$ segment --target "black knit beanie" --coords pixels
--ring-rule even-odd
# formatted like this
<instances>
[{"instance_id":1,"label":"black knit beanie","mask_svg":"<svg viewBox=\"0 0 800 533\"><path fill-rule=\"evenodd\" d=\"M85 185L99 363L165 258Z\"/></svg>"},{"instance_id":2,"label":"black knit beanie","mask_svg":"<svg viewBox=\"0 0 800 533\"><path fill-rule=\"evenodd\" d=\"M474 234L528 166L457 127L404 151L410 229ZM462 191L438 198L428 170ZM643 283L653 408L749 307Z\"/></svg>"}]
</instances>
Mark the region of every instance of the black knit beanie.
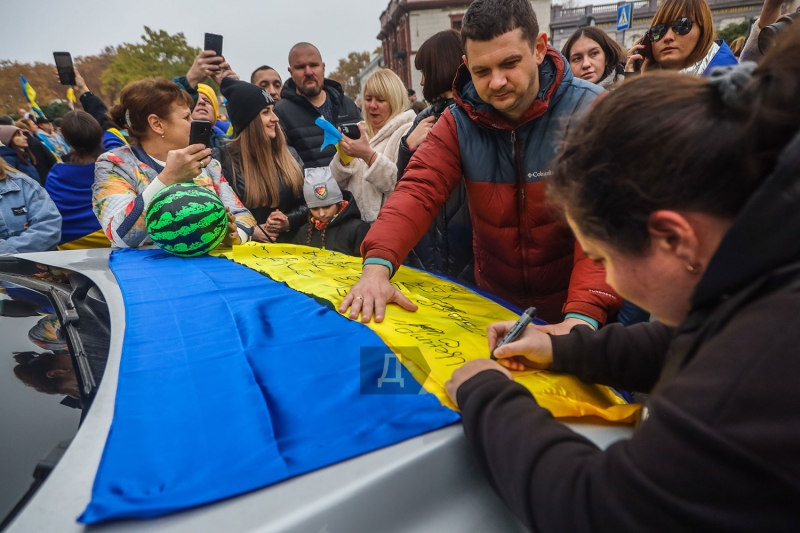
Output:
<instances>
[{"instance_id":1,"label":"black knit beanie","mask_svg":"<svg viewBox=\"0 0 800 533\"><path fill-rule=\"evenodd\" d=\"M225 77L220 85L222 94L227 100L226 106L229 118L234 130L234 136L238 135L252 120L256 118L265 107L275 104L273 100L265 89L250 83Z\"/></svg>"}]
</instances>

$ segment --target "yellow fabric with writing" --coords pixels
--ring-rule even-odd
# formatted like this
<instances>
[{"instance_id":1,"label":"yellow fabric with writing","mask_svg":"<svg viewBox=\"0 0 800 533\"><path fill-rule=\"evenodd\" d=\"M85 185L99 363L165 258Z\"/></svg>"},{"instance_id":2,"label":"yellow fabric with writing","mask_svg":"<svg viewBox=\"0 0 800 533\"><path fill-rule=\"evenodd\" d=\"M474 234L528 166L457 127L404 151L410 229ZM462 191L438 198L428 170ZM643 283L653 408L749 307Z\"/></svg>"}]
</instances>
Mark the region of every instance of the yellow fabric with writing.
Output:
<instances>
[{"instance_id":1,"label":"yellow fabric with writing","mask_svg":"<svg viewBox=\"0 0 800 533\"><path fill-rule=\"evenodd\" d=\"M393 305L388 306L385 321L367 324L395 353L427 391L436 395L444 405L456 409L445 392L444 384L456 369L471 359L488 358L487 326L497 321L516 320L518 316L499 305L459 285L415 269L400 268L391 282L420 308L413 314ZM361 272L361 259L319 249L295 245L248 243L229 251L216 253L262 273L276 281L285 283L292 288L338 307L349 289L359 280ZM531 391L539 404L557 417L573 417L594 416L616 422L633 422L641 406L627 403L606 387L584 384L574 377L530 370L514 373L515 380ZM425 361L414 360L421 355Z\"/></svg>"}]
</instances>

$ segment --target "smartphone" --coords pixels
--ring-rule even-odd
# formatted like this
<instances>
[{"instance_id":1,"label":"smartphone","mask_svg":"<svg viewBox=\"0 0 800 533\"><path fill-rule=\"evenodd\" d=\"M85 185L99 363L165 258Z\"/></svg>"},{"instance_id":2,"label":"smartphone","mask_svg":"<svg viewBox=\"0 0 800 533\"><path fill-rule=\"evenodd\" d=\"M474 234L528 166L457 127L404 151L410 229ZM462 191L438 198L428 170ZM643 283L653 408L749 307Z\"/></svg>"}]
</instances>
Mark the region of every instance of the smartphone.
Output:
<instances>
[{"instance_id":1,"label":"smartphone","mask_svg":"<svg viewBox=\"0 0 800 533\"><path fill-rule=\"evenodd\" d=\"M60 82L63 85L72 86L76 85L76 79L72 59L69 52L53 52L53 54Z\"/></svg>"},{"instance_id":2,"label":"smartphone","mask_svg":"<svg viewBox=\"0 0 800 533\"><path fill-rule=\"evenodd\" d=\"M644 58L652 58L652 42L649 36L649 32L645 32L639 44L644 45L644 48L640 50L640 54Z\"/></svg>"},{"instance_id":3,"label":"smartphone","mask_svg":"<svg viewBox=\"0 0 800 533\"><path fill-rule=\"evenodd\" d=\"M339 125L343 135L349 138L354 140L359 139L361 135L360 130L357 123L350 123L346 124Z\"/></svg>"},{"instance_id":4,"label":"smartphone","mask_svg":"<svg viewBox=\"0 0 800 533\"><path fill-rule=\"evenodd\" d=\"M223 36L221 35L210 33L205 33L204 50L211 50L215 52L217 56L222 56L222 50Z\"/></svg>"},{"instance_id":5,"label":"smartphone","mask_svg":"<svg viewBox=\"0 0 800 533\"><path fill-rule=\"evenodd\" d=\"M191 125L189 145L202 144L207 147L209 147L211 138L213 125L209 121L197 120L193 120Z\"/></svg>"},{"instance_id":6,"label":"smartphone","mask_svg":"<svg viewBox=\"0 0 800 533\"><path fill-rule=\"evenodd\" d=\"M642 56L643 59L652 58L652 43L649 36L649 32L645 32L644 34L637 44L643 45L645 47L638 51L638 54ZM634 70L637 72L641 71L643 60L636 60L634 64Z\"/></svg>"}]
</instances>

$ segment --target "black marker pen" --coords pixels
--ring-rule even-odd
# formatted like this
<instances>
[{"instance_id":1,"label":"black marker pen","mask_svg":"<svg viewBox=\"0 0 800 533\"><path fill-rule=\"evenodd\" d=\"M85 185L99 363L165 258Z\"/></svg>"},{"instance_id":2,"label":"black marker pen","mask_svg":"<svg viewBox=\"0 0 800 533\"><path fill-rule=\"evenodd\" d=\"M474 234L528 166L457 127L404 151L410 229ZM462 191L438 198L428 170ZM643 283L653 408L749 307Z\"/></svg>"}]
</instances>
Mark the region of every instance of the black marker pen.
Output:
<instances>
[{"instance_id":1,"label":"black marker pen","mask_svg":"<svg viewBox=\"0 0 800 533\"><path fill-rule=\"evenodd\" d=\"M495 350L504 345L518 340L528 325L532 322L536 315L536 307L530 307L521 315L519 319L500 342L496 345ZM493 353L489 355L492 360L496 360L496 359Z\"/></svg>"}]
</instances>

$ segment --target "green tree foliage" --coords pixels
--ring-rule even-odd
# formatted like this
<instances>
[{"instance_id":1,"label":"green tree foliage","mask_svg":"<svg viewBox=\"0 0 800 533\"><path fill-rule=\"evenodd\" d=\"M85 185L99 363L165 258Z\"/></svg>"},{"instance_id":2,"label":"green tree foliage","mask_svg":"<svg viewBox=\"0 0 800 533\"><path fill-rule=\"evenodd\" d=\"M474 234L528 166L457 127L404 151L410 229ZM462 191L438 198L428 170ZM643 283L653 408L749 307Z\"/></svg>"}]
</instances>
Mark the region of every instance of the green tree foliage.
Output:
<instances>
[{"instance_id":1,"label":"green tree foliage","mask_svg":"<svg viewBox=\"0 0 800 533\"><path fill-rule=\"evenodd\" d=\"M49 103L45 105L40 106L46 117L52 120L62 117L67 114L70 110L68 103L64 100L54 100Z\"/></svg>"},{"instance_id":2,"label":"green tree foliage","mask_svg":"<svg viewBox=\"0 0 800 533\"><path fill-rule=\"evenodd\" d=\"M342 84L346 94L354 100L358 97L361 91L361 86L358 74L365 66L369 64L371 55L367 50L363 52L352 52L348 54L347 58L340 59L336 70L329 75L330 78Z\"/></svg>"},{"instance_id":3,"label":"green tree foliage","mask_svg":"<svg viewBox=\"0 0 800 533\"><path fill-rule=\"evenodd\" d=\"M189 46L183 33L171 35L163 30L155 31L145 26L145 33L142 37L142 43L120 45L116 48L114 58L102 75L102 91L116 93L128 83L148 77L163 77L168 79L185 74L191 66L200 49Z\"/></svg>"},{"instance_id":4,"label":"green tree foliage","mask_svg":"<svg viewBox=\"0 0 800 533\"><path fill-rule=\"evenodd\" d=\"M717 31L718 38L722 39L730 46L735 39L739 37L748 37L750 30L750 24L748 21L744 21L738 24L732 24L727 26L723 29Z\"/></svg>"}]
</instances>

